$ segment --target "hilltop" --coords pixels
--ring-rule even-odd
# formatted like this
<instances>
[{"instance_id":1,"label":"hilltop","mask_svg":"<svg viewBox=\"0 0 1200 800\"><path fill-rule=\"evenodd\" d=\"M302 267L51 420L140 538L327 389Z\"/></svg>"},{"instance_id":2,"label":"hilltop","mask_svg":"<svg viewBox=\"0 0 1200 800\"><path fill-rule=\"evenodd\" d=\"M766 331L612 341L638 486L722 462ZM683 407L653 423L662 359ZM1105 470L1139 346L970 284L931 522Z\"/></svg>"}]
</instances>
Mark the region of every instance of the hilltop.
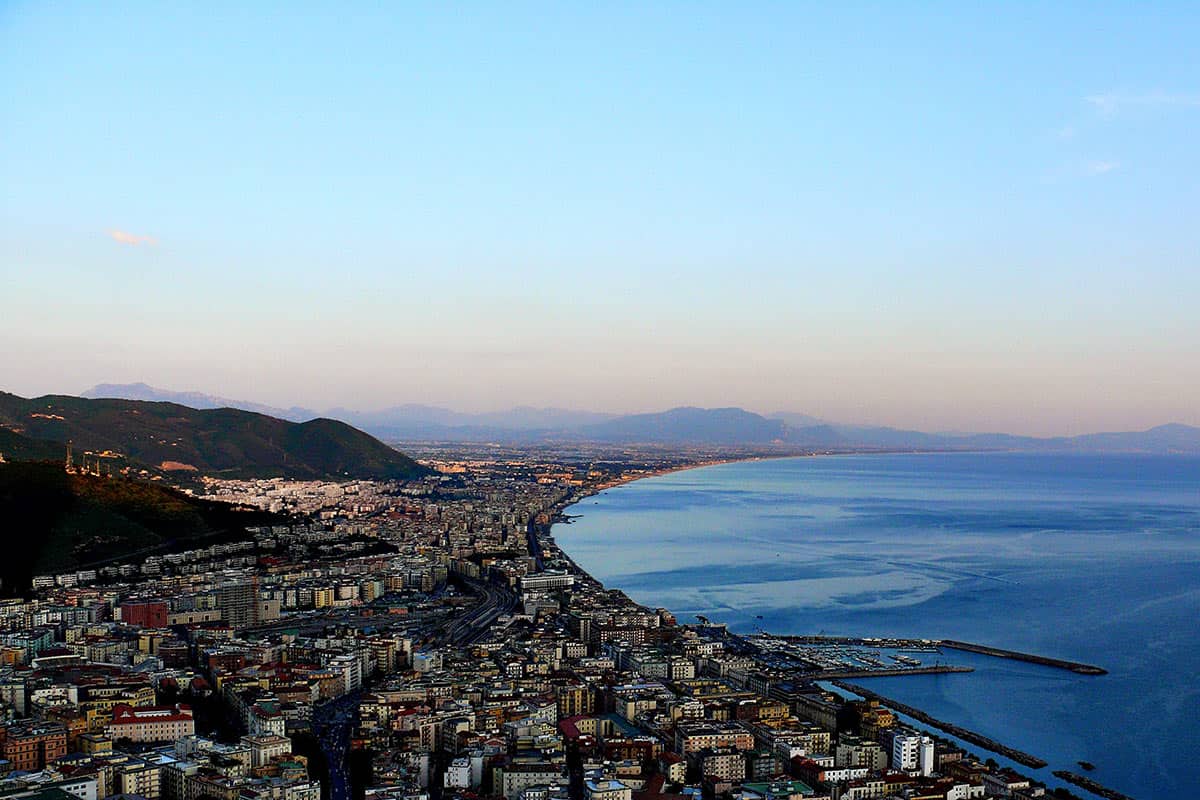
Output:
<instances>
[{"instance_id":1,"label":"hilltop","mask_svg":"<svg viewBox=\"0 0 1200 800\"><path fill-rule=\"evenodd\" d=\"M157 471L195 472L222 477L261 477L278 475L301 479L406 479L428 474L430 470L373 437L342 422L321 418L299 423L232 408L196 409L174 403L111 399L92 399L53 395L30 399L0 392L0 424L17 449L40 451L30 457L45 457L46 445L57 443L55 458L63 458L66 442L73 441L75 450L111 451L122 454L129 463Z\"/></svg>"}]
</instances>

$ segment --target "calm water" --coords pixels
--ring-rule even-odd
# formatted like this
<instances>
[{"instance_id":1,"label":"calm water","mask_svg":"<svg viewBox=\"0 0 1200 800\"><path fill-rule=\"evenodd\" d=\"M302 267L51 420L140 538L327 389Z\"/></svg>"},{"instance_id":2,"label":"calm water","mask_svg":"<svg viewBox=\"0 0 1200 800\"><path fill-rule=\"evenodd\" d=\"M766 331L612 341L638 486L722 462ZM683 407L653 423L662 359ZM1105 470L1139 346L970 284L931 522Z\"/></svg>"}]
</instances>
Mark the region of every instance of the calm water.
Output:
<instances>
[{"instance_id":1,"label":"calm water","mask_svg":"<svg viewBox=\"0 0 1200 800\"><path fill-rule=\"evenodd\" d=\"M669 607L683 620L700 613L742 632L817 633L956 638L1097 664L1111 674L1091 678L1042 667L948 652L945 659L977 667L973 674L873 679L864 683L881 692L1045 758L1050 768L1023 771L1056 786L1050 770L1089 760L1098 766L1092 777L1142 800L1200 795L1200 557L1200 459L1187 457L949 454L801 458L723 465L639 481L592 497L568 510L583 517L554 529L560 545L596 577L648 605Z\"/></svg>"}]
</instances>

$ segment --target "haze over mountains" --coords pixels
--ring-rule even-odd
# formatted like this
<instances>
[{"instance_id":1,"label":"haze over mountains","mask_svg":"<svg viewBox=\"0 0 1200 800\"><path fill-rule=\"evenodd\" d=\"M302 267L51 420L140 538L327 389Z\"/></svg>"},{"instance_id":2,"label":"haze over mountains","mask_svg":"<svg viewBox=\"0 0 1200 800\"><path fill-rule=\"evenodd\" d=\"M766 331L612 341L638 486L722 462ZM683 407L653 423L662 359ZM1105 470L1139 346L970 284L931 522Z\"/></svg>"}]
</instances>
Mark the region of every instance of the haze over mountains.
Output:
<instances>
[{"instance_id":1,"label":"haze over mountains","mask_svg":"<svg viewBox=\"0 0 1200 800\"><path fill-rule=\"evenodd\" d=\"M127 384L100 384L81 393L84 398L113 398L177 403L199 409L236 408L298 422L324 417L340 420L378 435L396 438L431 438L429 434L439 432L453 438L494 435L508 431L538 431L568 429L616 418L616 414L548 408L517 407L507 411L474 414L421 404L405 404L374 411L335 408L319 411L302 407L281 408L193 391L180 392L156 388L143 383Z\"/></svg>"},{"instance_id":2,"label":"haze over mountains","mask_svg":"<svg viewBox=\"0 0 1200 800\"><path fill-rule=\"evenodd\" d=\"M82 396L167 401L204 409L238 408L298 422L325 416L359 427L372 435L394 441L416 440L533 442L551 440L571 440L613 443L699 444L764 446L771 445L818 449L937 450L987 449L1062 452L1099 452L1200 453L1200 428L1178 424L1163 425L1144 431L1100 433L1069 437L1043 438L996 433L931 433L878 426L843 425L796 412L779 412L763 415L737 408L706 409L685 407L654 413L626 415L548 408L519 407L507 411L473 414L425 405L405 404L373 412L337 408L322 412L296 407L282 409L194 392L173 392L140 384L102 384L86 391Z\"/></svg>"},{"instance_id":3,"label":"haze over mountains","mask_svg":"<svg viewBox=\"0 0 1200 800\"><path fill-rule=\"evenodd\" d=\"M224 408L233 408L263 414L281 419L299 422L317 418L323 415L308 409L299 407L284 409L251 402L220 397L195 391L172 391L152 387L144 383L116 384L105 383L95 386L78 396L87 399L121 399L154 402L170 402L200 410Z\"/></svg>"}]
</instances>

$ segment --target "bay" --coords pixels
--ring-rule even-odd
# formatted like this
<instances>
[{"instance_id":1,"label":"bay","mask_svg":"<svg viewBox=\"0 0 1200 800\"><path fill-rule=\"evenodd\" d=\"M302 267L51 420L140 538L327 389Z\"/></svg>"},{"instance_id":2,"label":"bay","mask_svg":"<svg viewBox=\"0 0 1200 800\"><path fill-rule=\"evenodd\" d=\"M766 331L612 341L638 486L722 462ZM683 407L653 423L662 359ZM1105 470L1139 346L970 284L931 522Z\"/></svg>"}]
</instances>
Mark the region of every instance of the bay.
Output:
<instances>
[{"instance_id":1,"label":"bay","mask_svg":"<svg viewBox=\"0 0 1200 800\"><path fill-rule=\"evenodd\" d=\"M1200 776L1200 458L1128 455L1039 455L990 453L827 456L734 463L674 473L607 490L568 509L581 517L553 531L560 545L592 575L646 605L670 608L684 623L699 614L728 624L733 631L954 638L1100 665L1110 674L1093 678L1033 665L947 651L942 660L974 665L975 673L870 679L865 686L1049 760L1049 768L1024 772L1057 786L1049 771L1089 760L1097 766L1091 777L1142 800L1191 796Z\"/></svg>"}]
</instances>

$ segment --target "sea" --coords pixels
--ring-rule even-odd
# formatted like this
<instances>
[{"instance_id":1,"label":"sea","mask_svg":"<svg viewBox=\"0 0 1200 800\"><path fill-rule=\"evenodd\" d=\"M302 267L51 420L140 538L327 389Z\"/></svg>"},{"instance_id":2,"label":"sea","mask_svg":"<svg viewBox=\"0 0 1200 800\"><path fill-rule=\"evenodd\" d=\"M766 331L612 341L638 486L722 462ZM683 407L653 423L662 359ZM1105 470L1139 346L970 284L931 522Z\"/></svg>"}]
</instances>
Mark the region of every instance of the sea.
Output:
<instances>
[{"instance_id":1,"label":"sea","mask_svg":"<svg viewBox=\"0 0 1200 800\"><path fill-rule=\"evenodd\" d=\"M1180 456L958 453L822 456L740 462L682 471L605 490L566 509L576 519L553 529L558 544L593 576L645 605L669 608L684 623L702 615L737 632L952 638L1102 666L1110 674L1086 677L1050 667L945 650L940 661L974 666L972 673L857 679L866 687L1049 761L1048 768L1018 770L1053 787L1063 785L1050 771L1069 768L1140 800L1200 797L1200 458ZM1095 764L1087 774L1077 762Z\"/></svg>"}]
</instances>

